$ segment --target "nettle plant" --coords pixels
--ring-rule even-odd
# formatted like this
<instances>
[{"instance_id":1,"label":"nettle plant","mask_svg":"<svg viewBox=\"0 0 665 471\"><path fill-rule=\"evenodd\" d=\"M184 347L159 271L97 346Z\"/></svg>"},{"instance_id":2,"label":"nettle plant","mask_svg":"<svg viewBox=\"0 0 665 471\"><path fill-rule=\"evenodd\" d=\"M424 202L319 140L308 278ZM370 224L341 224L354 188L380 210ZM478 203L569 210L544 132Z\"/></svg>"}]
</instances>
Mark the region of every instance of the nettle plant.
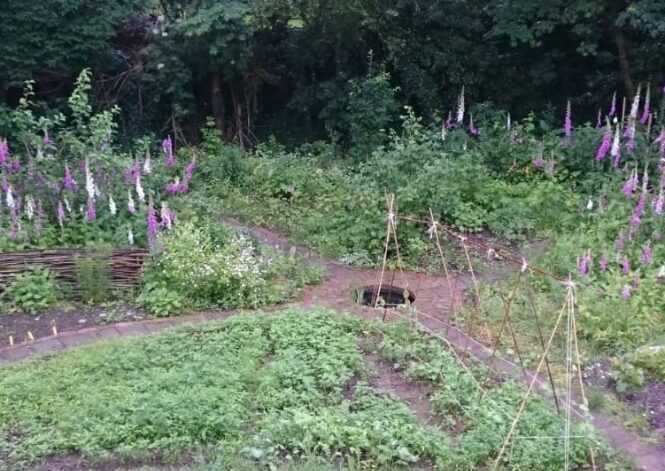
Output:
<instances>
[{"instance_id":1,"label":"nettle plant","mask_svg":"<svg viewBox=\"0 0 665 471\"><path fill-rule=\"evenodd\" d=\"M90 72L85 69L78 78L75 89L69 99L69 116L60 113L49 117L35 115L32 84L27 82L24 95L17 109L11 111L11 122L17 130L17 139L12 143L0 137L0 250L56 246L83 246L95 241L119 245L154 246L159 230L171 228L176 216L171 207L179 195L187 194L196 162L177 162L171 137L167 137L162 143L164 157L152 159L150 140L140 139L129 152L120 152L113 144L116 128L117 107L94 113L88 98L91 89Z\"/></svg>"}]
</instances>

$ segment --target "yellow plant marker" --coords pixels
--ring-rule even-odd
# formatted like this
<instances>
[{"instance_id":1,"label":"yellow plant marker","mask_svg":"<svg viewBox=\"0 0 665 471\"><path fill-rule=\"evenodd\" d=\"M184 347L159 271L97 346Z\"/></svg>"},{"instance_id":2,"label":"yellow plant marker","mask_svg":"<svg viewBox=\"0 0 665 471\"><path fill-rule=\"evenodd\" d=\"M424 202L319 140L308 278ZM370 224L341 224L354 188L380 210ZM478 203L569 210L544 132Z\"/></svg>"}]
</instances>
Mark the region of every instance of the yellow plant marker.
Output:
<instances>
[{"instance_id":1,"label":"yellow plant marker","mask_svg":"<svg viewBox=\"0 0 665 471\"><path fill-rule=\"evenodd\" d=\"M13 346L14 345L14 341L13 336L9 336L9 342L10 346Z\"/></svg>"},{"instance_id":2,"label":"yellow plant marker","mask_svg":"<svg viewBox=\"0 0 665 471\"><path fill-rule=\"evenodd\" d=\"M58 333L57 329L55 325L54 324L52 328L53 332L53 335L57 336L58 334Z\"/></svg>"},{"instance_id":3,"label":"yellow plant marker","mask_svg":"<svg viewBox=\"0 0 665 471\"><path fill-rule=\"evenodd\" d=\"M28 331L27 336L28 334L28 338L32 341L34 340L34 337L31 331Z\"/></svg>"}]
</instances>

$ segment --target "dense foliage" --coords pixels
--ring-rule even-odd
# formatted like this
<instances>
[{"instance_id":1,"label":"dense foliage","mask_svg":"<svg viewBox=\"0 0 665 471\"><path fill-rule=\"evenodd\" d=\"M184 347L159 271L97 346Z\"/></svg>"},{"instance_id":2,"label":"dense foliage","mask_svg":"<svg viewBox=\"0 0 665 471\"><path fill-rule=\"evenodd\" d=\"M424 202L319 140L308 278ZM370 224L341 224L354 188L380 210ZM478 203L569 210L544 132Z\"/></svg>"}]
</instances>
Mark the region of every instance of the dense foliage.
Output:
<instances>
[{"instance_id":1,"label":"dense foliage","mask_svg":"<svg viewBox=\"0 0 665 471\"><path fill-rule=\"evenodd\" d=\"M58 106L82 68L93 67L96 103L120 103L124 111L121 122L125 131L171 129L178 123L185 136L194 137L205 116L211 115L226 138L247 146L268 129L301 141L303 136L330 132L352 145L360 114L390 119L392 99L385 101L386 93L397 87L396 102L413 106L423 117L438 118L463 85L477 102L491 102L521 115L553 106L562 111L567 97L588 117L594 114L602 98L608 99L614 91L632 98L641 79L661 86L664 60L660 52L665 40L665 8L659 0L491 1L487 0L387 1L365 0L315 0L299 1L269 0L179 1L129 0L110 3L75 0L51 0L37 4L23 0L5 4L0 35L0 53L5 65L0 73L0 103L16 104L23 80L36 79L39 96ZM387 106L364 110L358 105L378 101ZM382 69L389 73L389 87L382 86Z\"/></svg>"},{"instance_id":2,"label":"dense foliage","mask_svg":"<svg viewBox=\"0 0 665 471\"><path fill-rule=\"evenodd\" d=\"M487 463L497 452L503 432L510 423L496 411L514 411L524 391L508 382L492 392L492 402L482 406L472 405L473 389L462 366L440 344L402 328L387 328L387 339L379 348L386 357L401 364L413 378L431 380L437 389L435 403L443 427L423 425L405 405L384 392L366 386L371 373L364 362L359 340L365 327L360 321L323 311L291 311L273 316L239 317L227 322L173 330L154 336L118 341L80 349L58 356L2 368L0 387L0 464L16 470L56 453L79 453L92 462L111 458L145 460L156 454L167 460L198 453L211 460L241 455L267 466L307 456L325 461L337 460L353 469L385 469L395 465L409 466L428 461L443 470L467 469L476 464ZM537 446L509 452L507 464L527 469L561 469L563 457L560 448L539 442ZM524 435L560 434L564 423L545 403L537 400L531 404L519 432ZM572 465L579 470L588 460L584 441L575 441ZM461 418L469 421L465 431L453 446L449 425ZM605 450L591 433L590 441L604 460ZM575 426L575 434L589 435L584 425Z\"/></svg>"}]
</instances>

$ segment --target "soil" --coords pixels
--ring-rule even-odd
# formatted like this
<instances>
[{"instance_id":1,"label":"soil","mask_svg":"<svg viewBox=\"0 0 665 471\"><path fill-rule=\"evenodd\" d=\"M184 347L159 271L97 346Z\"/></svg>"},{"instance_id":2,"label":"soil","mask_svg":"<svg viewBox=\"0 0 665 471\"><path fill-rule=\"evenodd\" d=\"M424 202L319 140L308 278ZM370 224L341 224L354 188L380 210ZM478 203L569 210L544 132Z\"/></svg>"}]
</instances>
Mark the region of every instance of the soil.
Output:
<instances>
[{"instance_id":1,"label":"soil","mask_svg":"<svg viewBox=\"0 0 665 471\"><path fill-rule=\"evenodd\" d=\"M433 393L432 389L427 385L419 383L407 381L400 372L396 371L393 366L379 358L375 353L365 354L365 362L376 372L369 382L370 386L384 392L393 394L406 403L409 407L420 419L423 423L427 423L431 421L431 406L430 399Z\"/></svg>"},{"instance_id":2,"label":"soil","mask_svg":"<svg viewBox=\"0 0 665 471\"><path fill-rule=\"evenodd\" d=\"M13 339L13 343L17 344L30 341L29 331L35 339L48 336L54 335L54 326L58 333L78 330L94 326L131 321L137 321L149 318L147 314L129 305L120 303L111 305L107 307L73 307L69 309L60 309L40 312L36 314L18 313L6 313L0 312L0 348L10 346L10 335Z\"/></svg>"},{"instance_id":3,"label":"soil","mask_svg":"<svg viewBox=\"0 0 665 471\"><path fill-rule=\"evenodd\" d=\"M661 381L653 380L648 382L642 390L626 393L621 396L627 403L641 411L646 417L650 425L660 436L665 437L665 384Z\"/></svg>"}]
</instances>

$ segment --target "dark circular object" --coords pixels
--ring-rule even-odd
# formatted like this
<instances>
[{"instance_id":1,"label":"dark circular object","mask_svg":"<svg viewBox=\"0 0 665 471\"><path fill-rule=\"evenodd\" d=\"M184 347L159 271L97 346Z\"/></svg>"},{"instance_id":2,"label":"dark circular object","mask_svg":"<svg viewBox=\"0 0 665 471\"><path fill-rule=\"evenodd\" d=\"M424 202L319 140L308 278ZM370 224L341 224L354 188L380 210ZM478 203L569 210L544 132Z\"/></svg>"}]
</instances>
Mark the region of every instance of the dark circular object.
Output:
<instances>
[{"instance_id":1,"label":"dark circular object","mask_svg":"<svg viewBox=\"0 0 665 471\"><path fill-rule=\"evenodd\" d=\"M415 296L410 290L398 286L388 285L381 285L380 290L378 285L370 285L354 289L352 294L354 301L360 304L368 306L394 307L406 304L406 299L411 304L416 300Z\"/></svg>"}]
</instances>

